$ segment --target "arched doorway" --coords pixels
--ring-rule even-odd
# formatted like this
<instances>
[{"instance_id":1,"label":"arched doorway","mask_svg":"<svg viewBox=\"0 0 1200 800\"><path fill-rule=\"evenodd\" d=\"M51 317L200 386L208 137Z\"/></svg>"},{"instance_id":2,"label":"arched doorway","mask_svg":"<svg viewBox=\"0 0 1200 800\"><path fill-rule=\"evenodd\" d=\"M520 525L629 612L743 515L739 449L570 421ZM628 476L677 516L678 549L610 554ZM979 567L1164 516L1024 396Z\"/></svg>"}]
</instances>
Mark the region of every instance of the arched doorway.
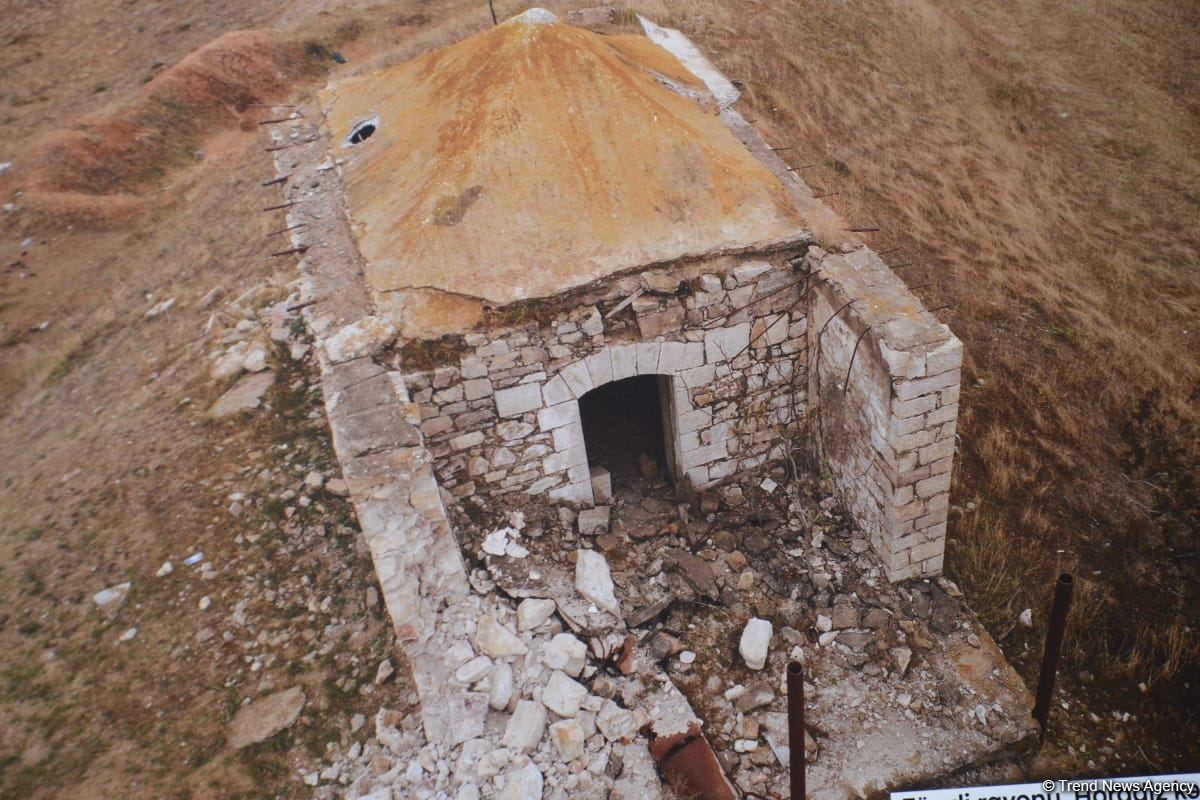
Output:
<instances>
[{"instance_id":1,"label":"arched doorway","mask_svg":"<svg viewBox=\"0 0 1200 800\"><path fill-rule=\"evenodd\" d=\"M674 477L674 449L671 436L672 416L670 410L671 378L664 375L644 374L613 381L588 392L579 399L580 413L589 468L604 468L610 473L614 487L618 485L630 486L639 481L658 478L671 483Z\"/></svg>"}]
</instances>

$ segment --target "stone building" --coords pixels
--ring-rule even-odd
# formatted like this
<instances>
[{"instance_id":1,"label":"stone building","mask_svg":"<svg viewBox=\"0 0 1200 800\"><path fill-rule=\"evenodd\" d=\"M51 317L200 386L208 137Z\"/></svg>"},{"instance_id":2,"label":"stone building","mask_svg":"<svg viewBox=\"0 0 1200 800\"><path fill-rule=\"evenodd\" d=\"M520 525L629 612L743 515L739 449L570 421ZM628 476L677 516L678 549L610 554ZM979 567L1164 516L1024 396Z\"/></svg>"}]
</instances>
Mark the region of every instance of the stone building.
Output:
<instances>
[{"instance_id":1,"label":"stone building","mask_svg":"<svg viewBox=\"0 0 1200 800\"><path fill-rule=\"evenodd\" d=\"M808 221L819 202L730 106L738 92L689 46L675 46L662 30L645 23L646 36L598 35L535 10L443 50L332 84L321 98L349 220L376 315L355 330L393 341L389 356L418 417L420 436L446 503L471 495L534 495L585 506L604 502L618 479L640 461L655 463L678 488L709 489L786 460L791 446L818 449L893 580L941 571L961 354L958 340L925 309L876 255L852 242L829 254L816 245Z\"/></svg>"}]
</instances>

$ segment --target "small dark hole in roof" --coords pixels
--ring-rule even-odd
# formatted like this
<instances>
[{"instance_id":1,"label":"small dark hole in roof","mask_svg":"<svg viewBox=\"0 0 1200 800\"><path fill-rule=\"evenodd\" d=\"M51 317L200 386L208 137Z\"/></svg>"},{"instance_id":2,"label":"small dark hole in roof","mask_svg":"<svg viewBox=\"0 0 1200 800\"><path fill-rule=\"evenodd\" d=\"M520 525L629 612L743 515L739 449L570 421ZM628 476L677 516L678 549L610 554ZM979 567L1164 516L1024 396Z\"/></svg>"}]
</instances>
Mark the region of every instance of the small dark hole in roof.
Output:
<instances>
[{"instance_id":1,"label":"small dark hole in roof","mask_svg":"<svg viewBox=\"0 0 1200 800\"><path fill-rule=\"evenodd\" d=\"M372 136L376 130L376 124L369 122L360 125L353 129L348 139L350 144L359 144Z\"/></svg>"}]
</instances>

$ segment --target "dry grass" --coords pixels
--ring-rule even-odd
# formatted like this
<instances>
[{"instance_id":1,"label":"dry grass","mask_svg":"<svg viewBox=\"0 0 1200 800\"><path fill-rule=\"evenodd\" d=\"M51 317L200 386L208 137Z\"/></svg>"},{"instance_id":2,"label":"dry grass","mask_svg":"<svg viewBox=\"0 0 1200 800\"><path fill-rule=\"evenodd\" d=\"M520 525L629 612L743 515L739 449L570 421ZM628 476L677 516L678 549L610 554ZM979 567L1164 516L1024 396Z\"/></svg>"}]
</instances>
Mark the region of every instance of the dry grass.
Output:
<instances>
[{"instance_id":1,"label":"dry grass","mask_svg":"<svg viewBox=\"0 0 1200 800\"><path fill-rule=\"evenodd\" d=\"M1065 688L1085 690L1073 676L1083 669L1096 674L1087 707L1135 709L1154 740L1134 761L1182 766L1196 745L1181 745L1178 726L1196 728L1194 707L1199 599L1195 557L1179 557L1196 549L1200 406L1200 76L1197 8L1164 1L942 3L931 0L717 4L656 1L636 5L692 35L728 75L743 86L743 111L796 166L816 164L801 174L850 227L880 227L867 240L878 250L902 248L887 260L913 264L899 272L962 337L967 347L954 503L977 506L955 517L948 566L994 631L1006 629L1022 608L1033 607L1040 624L1056 572L1069 568L1082 578ZM1006 638L1006 649L1029 679L1036 670L1041 627ZM1126 693L1139 682L1148 683L1148 695Z\"/></svg>"}]
</instances>

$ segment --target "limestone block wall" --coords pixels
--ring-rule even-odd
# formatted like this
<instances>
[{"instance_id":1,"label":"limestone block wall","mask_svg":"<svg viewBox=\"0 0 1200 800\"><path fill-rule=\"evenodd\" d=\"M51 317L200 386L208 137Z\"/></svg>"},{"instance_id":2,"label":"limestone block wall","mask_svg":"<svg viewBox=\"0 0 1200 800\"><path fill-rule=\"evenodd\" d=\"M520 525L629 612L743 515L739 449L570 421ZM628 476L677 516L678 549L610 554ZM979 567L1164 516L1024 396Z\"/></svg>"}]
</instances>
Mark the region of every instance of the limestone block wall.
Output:
<instances>
[{"instance_id":1,"label":"limestone block wall","mask_svg":"<svg viewBox=\"0 0 1200 800\"><path fill-rule=\"evenodd\" d=\"M959 395L962 345L946 326L938 322L874 253L864 248L849 253L829 255L815 248L806 256L812 275L809 308L808 379L822 454L857 522L867 532L891 580L939 574L942 567Z\"/></svg>"},{"instance_id":2,"label":"limestone block wall","mask_svg":"<svg viewBox=\"0 0 1200 800\"><path fill-rule=\"evenodd\" d=\"M770 256L726 258L703 264L651 272L595 287L538 320L468 333L449 362L414 371L411 358L401 358L407 390L421 411L421 427L442 489L454 497L523 492L589 505L593 498L578 401L586 393L609 382L637 375L667 376L670 453L676 474L699 489L783 455L786 431L799 426L807 407L807 382L803 374L808 339L803 297L803 268L794 251Z\"/></svg>"}]
</instances>

